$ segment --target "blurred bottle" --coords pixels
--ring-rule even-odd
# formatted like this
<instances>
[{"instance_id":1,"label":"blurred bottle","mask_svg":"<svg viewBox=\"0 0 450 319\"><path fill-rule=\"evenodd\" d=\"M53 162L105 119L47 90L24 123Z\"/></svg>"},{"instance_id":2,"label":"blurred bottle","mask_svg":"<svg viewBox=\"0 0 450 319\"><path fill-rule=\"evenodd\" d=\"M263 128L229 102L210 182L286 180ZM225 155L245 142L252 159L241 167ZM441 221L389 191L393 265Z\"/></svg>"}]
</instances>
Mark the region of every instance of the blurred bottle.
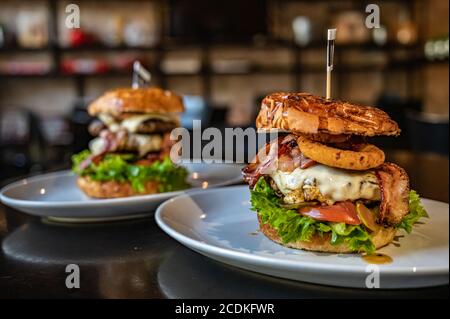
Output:
<instances>
[{"instance_id":1,"label":"blurred bottle","mask_svg":"<svg viewBox=\"0 0 450 319\"><path fill-rule=\"evenodd\" d=\"M26 48L38 48L46 46L48 43L48 25L47 18L45 12L37 11L30 11L27 10L18 12L16 23L17 37L17 41L20 46Z\"/></svg>"},{"instance_id":2,"label":"blurred bottle","mask_svg":"<svg viewBox=\"0 0 450 319\"><path fill-rule=\"evenodd\" d=\"M449 58L449 37L447 34L446 36L432 39L426 41L424 48L425 57L429 60L448 60Z\"/></svg>"},{"instance_id":3,"label":"blurred bottle","mask_svg":"<svg viewBox=\"0 0 450 319\"><path fill-rule=\"evenodd\" d=\"M134 19L125 26L124 33L124 40L125 44L131 47L142 47L151 46L156 44L158 40L158 34L156 31L155 24L149 21L141 18Z\"/></svg>"},{"instance_id":4,"label":"blurred bottle","mask_svg":"<svg viewBox=\"0 0 450 319\"><path fill-rule=\"evenodd\" d=\"M294 33L294 39L297 44L301 46L305 46L310 43L312 34L311 33L311 23L309 18L304 16L298 16L292 20L292 26Z\"/></svg>"},{"instance_id":5,"label":"blurred bottle","mask_svg":"<svg viewBox=\"0 0 450 319\"><path fill-rule=\"evenodd\" d=\"M114 15L109 21L108 32L103 40L107 45L112 46L120 46L124 44L124 35L125 19L120 15Z\"/></svg>"},{"instance_id":6,"label":"blurred bottle","mask_svg":"<svg viewBox=\"0 0 450 319\"><path fill-rule=\"evenodd\" d=\"M336 42L343 44L356 44L368 42L370 39L370 34L369 30L365 25L365 16L361 13L357 11L346 11L337 14L335 18L334 26L339 30L336 35Z\"/></svg>"},{"instance_id":7,"label":"blurred bottle","mask_svg":"<svg viewBox=\"0 0 450 319\"><path fill-rule=\"evenodd\" d=\"M372 34L374 43L381 46L387 44L388 34L386 27L382 25L381 24L379 28L374 28Z\"/></svg>"}]
</instances>

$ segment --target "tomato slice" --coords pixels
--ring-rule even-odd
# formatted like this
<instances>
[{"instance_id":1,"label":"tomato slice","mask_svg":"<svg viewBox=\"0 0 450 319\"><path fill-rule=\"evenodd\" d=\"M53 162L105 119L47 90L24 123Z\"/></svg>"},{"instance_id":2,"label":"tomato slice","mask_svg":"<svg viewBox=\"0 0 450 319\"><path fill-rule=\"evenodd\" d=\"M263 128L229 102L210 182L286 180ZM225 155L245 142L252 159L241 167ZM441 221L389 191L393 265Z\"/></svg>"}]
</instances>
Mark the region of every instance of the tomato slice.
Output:
<instances>
[{"instance_id":1,"label":"tomato slice","mask_svg":"<svg viewBox=\"0 0 450 319\"><path fill-rule=\"evenodd\" d=\"M317 220L333 222L342 222L347 224L356 225L362 224L357 214L355 205L349 201L344 202L340 202L330 206L302 207L304 208L299 209L299 213Z\"/></svg>"}]
</instances>

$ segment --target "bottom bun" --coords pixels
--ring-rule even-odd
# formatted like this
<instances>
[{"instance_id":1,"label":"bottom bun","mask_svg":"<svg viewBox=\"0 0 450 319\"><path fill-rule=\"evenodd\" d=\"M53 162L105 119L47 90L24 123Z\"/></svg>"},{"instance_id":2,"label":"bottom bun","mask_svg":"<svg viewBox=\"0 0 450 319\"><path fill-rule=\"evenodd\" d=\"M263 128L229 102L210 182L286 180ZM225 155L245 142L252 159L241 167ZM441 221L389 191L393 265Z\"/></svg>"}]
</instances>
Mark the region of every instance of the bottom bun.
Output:
<instances>
[{"instance_id":1,"label":"bottom bun","mask_svg":"<svg viewBox=\"0 0 450 319\"><path fill-rule=\"evenodd\" d=\"M105 182L95 181L88 177L77 177L77 183L78 187L87 195L94 198L112 198L127 197L136 195L153 194L158 192L159 183L154 181L150 181L145 184L145 188L144 192L136 192L132 187L130 182L126 182L108 181Z\"/></svg>"},{"instance_id":2,"label":"bottom bun","mask_svg":"<svg viewBox=\"0 0 450 319\"><path fill-rule=\"evenodd\" d=\"M335 245L331 245L330 240L331 234L324 234L322 237L317 234L313 235L310 241L299 241L286 243L282 243L277 231L277 230L267 223L263 224L258 213L258 219L261 232L267 237L273 241L283 246L299 249L322 252L337 253L354 253L356 252L349 249L346 243ZM393 240L396 233L396 228L392 227L387 228L381 227L380 230L372 234L372 241L377 249L389 244Z\"/></svg>"}]
</instances>

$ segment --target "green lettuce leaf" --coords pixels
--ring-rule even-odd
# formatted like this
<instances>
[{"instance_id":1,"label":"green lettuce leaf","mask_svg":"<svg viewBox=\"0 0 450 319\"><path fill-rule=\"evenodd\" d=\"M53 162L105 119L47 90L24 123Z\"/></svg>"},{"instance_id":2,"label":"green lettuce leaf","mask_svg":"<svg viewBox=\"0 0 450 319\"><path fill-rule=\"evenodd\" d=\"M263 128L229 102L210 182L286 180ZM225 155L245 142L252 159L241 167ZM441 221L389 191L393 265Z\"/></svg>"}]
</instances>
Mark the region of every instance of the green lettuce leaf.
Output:
<instances>
[{"instance_id":1,"label":"green lettuce leaf","mask_svg":"<svg viewBox=\"0 0 450 319\"><path fill-rule=\"evenodd\" d=\"M367 230L362 226L349 225L342 223L320 222L309 217L300 215L295 209L287 209L280 206L281 199L270 186L264 177L260 177L253 190L251 190L251 199L252 209L258 213L263 223L267 223L276 229L283 243L299 241L309 241L314 234L322 236L326 233L331 233L330 243L336 245L345 242L352 251L359 252L365 252L369 254L375 252L375 247Z\"/></svg>"},{"instance_id":2,"label":"green lettuce leaf","mask_svg":"<svg viewBox=\"0 0 450 319\"><path fill-rule=\"evenodd\" d=\"M424 217L428 218L429 216L424 208L421 203L419 194L416 191L412 190L409 193L409 212L396 227L400 229L404 229L407 233L411 233L414 224L418 222L420 218Z\"/></svg>"},{"instance_id":3,"label":"green lettuce leaf","mask_svg":"<svg viewBox=\"0 0 450 319\"><path fill-rule=\"evenodd\" d=\"M161 161L156 161L150 165L146 166L132 164L138 158L133 154L108 154L97 164L92 163L87 167L81 170L80 164L92 154L87 150L81 152L72 156L72 169L77 175L84 176L89 176L92 180L99 181L108 181L112 180L120 182L130 182L134 190L142 193L145 189L145 183L149 181L155 181L159 182L159 192L167 192L185 189L191 187L186 181L189 172L184 168L176 165L167 157Z\"/></svg>"},{"instance_id":4,"label":"green lettuce leaf","mask_svg":"<svg viewBox=\"0 0 450 319\"><path fill-rule=\"evenodd\" d=\"M321 222L305 216L298 214L297 210L284 208L280 206L282 200L270 186L264 177L261 177L251 192L251 199L252 209L258 213L264 223L269 223L272 227L276 229L283 243L299 241L309 241L314 234L318 234L322 236L326 233L330 233L330 243L334 245L340 244L345 242L352 251L365 252L369 254L375 252L375 247L371 239L370 234L363 225L350 225L342 223ZM411 190L409 194L409 207L410 211L396 227L411 233L414 224L418 222L420 218L429 216L420 202L420 197L415 190Z\"/></svg>"}]
</instances>

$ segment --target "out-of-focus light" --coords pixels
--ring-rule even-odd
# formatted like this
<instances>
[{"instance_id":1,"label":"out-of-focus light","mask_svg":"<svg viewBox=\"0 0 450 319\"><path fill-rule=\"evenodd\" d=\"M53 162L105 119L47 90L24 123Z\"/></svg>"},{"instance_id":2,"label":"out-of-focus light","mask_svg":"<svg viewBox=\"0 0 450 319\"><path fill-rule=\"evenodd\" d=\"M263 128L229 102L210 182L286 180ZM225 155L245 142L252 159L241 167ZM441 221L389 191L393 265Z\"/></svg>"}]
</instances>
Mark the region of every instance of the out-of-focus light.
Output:
<instances>
[{"instance_id":1,"label":"out-of-focus light","mask_svg":"<svg viewBox=\"0 0 450 319\"><path fill-rule=\"evenodd\" d=\"M445 56L445 42L442 40L438 40L437 42L436 40L434 47L435 45L435 52L437 56L437 57L441 58Z\"/></svg>"},{"instance_id":2,"label":"out-of-focus light","mask_svg":"<svg viewBox=\"0 0 450 319\"><path fill-rule=\"evenodd\" d=\"M383 26L378 27L380 28L374 28L373 31L373 38L374 42L378 45L382 45L386 44L388 37L387 29Z\"/></svg>"},{"instance_id":3,"label":"out-of-focus light","mask_svg":"<svg viewBox=\"0 0 450 319\"><path fill-rule=\"evenodd\" d=\"M202 182L202 189L204 189L208 188L209 184L207 181L203 181L205 182Z\"/></svg>"},{"instance_id":4,"label":"out-of-focus light","mask_svg":"<svg viewBox=\"0 0 450 319\"><path fill-rule=\"evenodd\" d=\"M193 172L192 175L193 180L194 179L198 179L199 175L198 172Z\"/></svg>"},{"instance_id":5,"label":"out-of-focus light","mask_svg":"<svg viewBox=\"0 0 450 319\"><path fill-rule=\"evenodd\" d=\"M449 40L450 39L446 38L444 39L428 40L425 44L424 48L424 52L425 56L428 60L444 60L449 58Z\"/></svg>"},{"instance_id":6,"label":"out-of-focus light","mask_svg":"<svg viewBox=\"0 0 450 319\"><path fill-rule=\"evenodd\" d=\"M301 46L306 46L311 40L311 22L309 18L305 16L298 16L293 19L292 23L292 27L294 34L294 38L296 43Z\"/></svg>"},{"instance_id":7,"label":"out-of-focus light","mask_svg":"<svg viewBox=\"0 0 450 319\"><path fill-rule=\"evenodd\" d=\"M46 189L45 188L41 188L40 190L40 194L43 195L46 193Z\"/></svg>"},{"instance_id":8,"label":"out-of-focus light","mask_svg":"<svg viewBox=\"0 0 450 319\"><path fill-rule=\"evenodd\" d=\"M411 43L413 39L413 37L410 31L411 30L403 29L401 30L399 30L397 34L397 40L402 44L406 44L404 45Z\"/></svg>"},{"instance_id":9,"label":"out-of-focus light","mask_svg":"<svg viewBox=\"0 0 450 319\"><path fill-rule=\"evenodd\" d=\"M427 41L425 45L424 52L425 50L425 55L427 58L428 59L432 59L434 55L434 46L432 41Z\"/></svg>"}]
</instances>

